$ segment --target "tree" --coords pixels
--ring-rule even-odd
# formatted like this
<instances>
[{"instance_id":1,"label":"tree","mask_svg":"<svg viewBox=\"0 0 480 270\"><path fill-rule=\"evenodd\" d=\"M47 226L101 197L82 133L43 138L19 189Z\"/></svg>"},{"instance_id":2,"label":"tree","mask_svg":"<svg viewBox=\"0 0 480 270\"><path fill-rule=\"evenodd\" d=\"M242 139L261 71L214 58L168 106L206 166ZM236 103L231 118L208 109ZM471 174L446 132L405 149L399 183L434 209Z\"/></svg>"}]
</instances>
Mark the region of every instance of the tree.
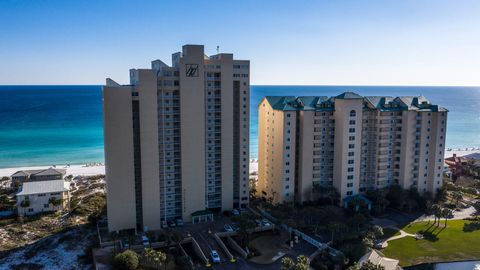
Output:
<instances>
[{"instance_id":1,"label":"tree","mask_svg":"<svg viewBox=\"0 0 480 270\"><path fill-rule=\"evenodd\" d=\"M476 214L480 214L480 200L477 200L472 206L475 208L476 212Z\"/></svg>"},{"instance_id":2,"label":"tree","mask_svg":"<svg viewBox=\"0 0 480 270\"><path fill-rule=\"evenodd\" d=\"M256 186L256 182L255 178L249 178L249 197L252 199L256 197L257 190Z\"/></svg>"},{"instance_id":3,"label":"tree","mask_svg":"<svg viewBox=\"0 0 480 270\"><path fill-rule=\"evenodd\" d=\"M386 198L389 202L392 207L400 209L403 208L404 204L405 204L407 195L404 191L402 187L399 185L392 185L388 190L386 194Z\"/></svg>"},{"instance_id":4,"label":"tree","mask_svg":"<svg viewBox=\"0 0 480 270\"><path fill-rule=\"evenodd\" d=\"M386 269L382 266L373 264L371 261L367 261L361 264L355 263L346 270L382 270Z\"/></svg>"},{"instance_id":5,"label":"tree","mask_svg":"<svg viewBox=\"0 0 480 270\"><path fill-rule=\"evenodd\" d=\"M167 256L164 252L153 250L155 249L149 248L145 248L143 254L144 257L148 263L159 269L163 264L166 270L167 264L166 265L167 260Z\"/></svg>"},{"instance_id":6,"label":"tree","mask_svg":"<svg viewBox=\"0 0 480 270\"><path fill-rule=\"evenodd\" d=\"M463 193L460 191L455 191L454 193L453 191L452 198L455 202L455 206L458 207L459 201L463 199Z\"/></svg>"},{"instance_id":7,"label":"tree","mask_svg":"<svg viewBox=\"0 0 480 270\"><path fill-rule=\"evenodd\" d=\"M297 262L294 269L297 270L308 270L309 266L309 262L308 258L304 255L299 255L297 258Z\"/></svg>"},{"instance_id":8,"label":"tree","mask_svg":"<svg viewBox=\"0 0 480 270\"><path fill-rule=\"evenodd\" d=\"M28 197L25 197L23 201L20 204L21 207L24 211L24 215L25 213L25 209L29 207L30 206L30 202Z\"/></svg>"},{"instance_id":9,"label":"tree","mask_svg":"<svg viewBox=\"0 0 480 270\"><path fill-rule=\"evenodd\" d=\"M362 241L364 245L373 248L374 244L376 240L384 235L382 227L378 226L379 225L374 225L366 232Z\"/></svg>"},{"instance_id":10,"label":"tree","mask_svg":"<svg viewBox=\"0 0 480 270\"><path fill-rule=\"evenodd\" d=\"M251 214L243 213L240 215L232 217L232 221L236 222L238 227L238 232L244 246L248 246L249 245L250 237L250 231L254 228L256 227L256 222L255 224L254 218Z\"/></svg>"},{"instance_id":11,"label":"tree","mask_svg":"<svg viewBox=\"0 0 480 270\"><path fill-rule=\"evenodd\" d=\"M447 220L452 218L454 217L453 215L453 211L451 209L445 208L443 210L442 208L441 215L444 219L445 217L445 228L447 225Z\"/></svg>"},{"instance_id":12,"label":"tree","mask_svg":"<svg viewBox=\"0 0 480 270\"><path fill-rule=\"evenodd\" d=\"M50 205L51 203L54 208L54 210L60 205L62 204L63 200L61 198L57 199L56 197L50 197L48 202Z\"/></svg>"},{"instance_id":13,"label":"tree","mask_svg":"<svg viewBox=\"0 0 480 270\"><path fill-rule=\"evenodd\" d=\"M354 227L355 231L357 231L357 233L360 229L365 223L366 219L364 215L359 213L357 213L349 220L349 224Z\"/></svg>"},{"instance_id":14,"label":"tree","mask_svg":"<svg viewBox=\"0 0 480 270\"><path fill-rule=\"evenodd\" d=\"M331 231L332 234L331 237L332 244L334 241L334 239L335 233L339 233L343 231L345 228L346 227L345 224L338 222L331 222L326 226L329 228L327 229Z\"/></svg>"},{"instance_id":15,"label":"tree","mask_svg":"<svg viewBox=\"0 0 480 270\"><path fill-rule=\"evenodd\" d=\"M441 215L442 209L438 204L432 204L430 208L430 212L434 217L434 225L437 221L437 224L439 224Z\"/></svg>"},{"instance_id":16,"label":"tree","mask_svg":"<svg viewBox=\"0 0 480 270\"><path fill-rule=\"evenodd\" d=\"M290 258L286 257L282 258L281 263L281 270L307 270L309 267L309 262L308 258L304 255L300 255L296 258L296 262Z\"/></svg>"},{"instance_id":17,"label":"tree","mask_svg":"<svg viewBox=\"0 0 480 270\"><path fill-rule=\"evenodd\" d=\"M127 250L123 252L118 254L114 257L114 259L113 263L115 267L121 270L135 270L138 266L139 263L138 256L134 251L130 250Z\"/></svg>"},{"instance_id":18,"label":"tree","mask_svg":"<svg viewBox=\"0 0 480 270\"><path fill-rule=\"evenodd\" d=\"M292 259L288 257L283 257L281 261L281 270L291 270L295 267L295 263Z\"/></svg>"}]
</instances>

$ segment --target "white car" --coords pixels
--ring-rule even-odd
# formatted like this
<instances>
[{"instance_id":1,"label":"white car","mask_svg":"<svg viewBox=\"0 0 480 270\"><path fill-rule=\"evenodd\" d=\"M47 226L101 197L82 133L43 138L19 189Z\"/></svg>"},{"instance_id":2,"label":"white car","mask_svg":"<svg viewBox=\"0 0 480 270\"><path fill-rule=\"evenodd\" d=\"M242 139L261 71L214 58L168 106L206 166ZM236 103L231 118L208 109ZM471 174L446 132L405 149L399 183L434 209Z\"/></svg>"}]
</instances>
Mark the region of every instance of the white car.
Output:
<instances>
[{"instance_id":1,"label":"white car","mask_svg":"<svg viewBox=\"0 0 480 270\"><path fill-rule=\"evenodd\" d=\"M212 250L211 253L212 262L215 263L220 263L220 258L216 250Z\"/></svg>"},{"instance_id":2,"label":"white car","mask_svg":"<svg viewBox=\"0 0 480 270\"><path fill-rule=\"evenodd\" d=\"M144 236L142 236L142 242L144 246L149 246L150 244L148 237Z\"/></svg>"},{"instance_id":3,"label":"white car","mask_svg":"<svg viewBox=\"0 0 480 270\"><path fill-rule=\"evenodd\" d=\"M234 230L232 226L228 224L225 224L224 226L224 230L227 232L233 232Z\"/></svg>"}]
</instances>

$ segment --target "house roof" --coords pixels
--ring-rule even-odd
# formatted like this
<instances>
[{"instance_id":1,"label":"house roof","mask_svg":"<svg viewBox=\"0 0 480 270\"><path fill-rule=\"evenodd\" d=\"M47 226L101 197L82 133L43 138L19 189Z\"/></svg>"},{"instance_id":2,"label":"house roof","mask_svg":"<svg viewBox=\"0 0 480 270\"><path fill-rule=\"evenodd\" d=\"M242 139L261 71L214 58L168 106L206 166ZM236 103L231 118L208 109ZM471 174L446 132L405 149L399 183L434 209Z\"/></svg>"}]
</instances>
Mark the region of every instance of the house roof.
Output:
<instances>
[{"instance_id":1,"label":"house roof","mask_svg":"<svg viewBox=\"0 0 480 270\"><path fill-rule=\"evenodd\" d=\"M383 266L385 270L396 270L399 263L399 260L392 259L384 257L383 257L378 253L374 250L372 250L370 251L360 258L359 263L361 265L366 262L369 261L374 264Z\"/></svg>"},{"instance_id":2,"label":"house roof","mask_svg":"<svg viewBox=\"0 0 480 270\"><path fill-rule=\"evenodd\" d=\"M356 93L352 92L345 92L341 94L333 97L319 96L266 96L265 98L272 108L276 110L291 111L313 110L318 111L330 111L335 110L335 99L363 99L364 105L364 110L395 111L402 111L406 110L411 111L428 111L432 112L447 111L448 110L438 105L431 104L424 96L403 96L399 97L385 96L365 96L363 97Z\"/></svg>"},{"instance_id":3,"label":"house roof","mask_svg":"<svg viewBox=\"0 0 480 270\"><path fill-rule=\"evenodd\" d=\"M66 170L65 169L61 169L51 168L51 167L47 169L33 170L23 170L15 172L11 177L25 176L29 177L32 175L40 176L51 175L57 175L59 174L64 175L66 174Z\"/></svg>"},{"instance_id":4,"label":"house roof","mask_svg":"<svg viewBox=\"0 0 480 270\"><path fill-rule=\"evenodd\" d=\"M70 185L70 183L66 181L62 180L48 180L46 181L37 181L27 182L23 183L22 188L20 192L16 194L17 196L22 195L29 195L36 194L49 193L69 191Z\"/></svg>"}]
</instances>

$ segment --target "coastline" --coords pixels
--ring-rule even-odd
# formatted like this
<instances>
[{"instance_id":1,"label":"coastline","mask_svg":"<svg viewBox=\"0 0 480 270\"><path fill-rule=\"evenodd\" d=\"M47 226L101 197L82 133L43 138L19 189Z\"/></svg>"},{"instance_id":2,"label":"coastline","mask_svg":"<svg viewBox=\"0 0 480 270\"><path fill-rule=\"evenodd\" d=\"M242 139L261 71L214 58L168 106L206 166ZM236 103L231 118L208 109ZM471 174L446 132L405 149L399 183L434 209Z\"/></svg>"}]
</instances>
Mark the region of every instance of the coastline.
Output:
<instances>
[{"instance_id":1,"label":"coastline","mask_svg":"<svg viewBox=\"0 0 480 270\"><path fill-rule=\"evenodd\" d=\"M94 164L72 165L56 165L56 168L62 169L66 169L67 171L66 175L81 176L88 176L101 174L105 174L105 165L101 163L92 163ZM25 170L46 169L52 166L25 166L23 167L0 168L0 177L10 176L16 172L21 170ZM473 154L480 154L480 148L468 148L464 149L451 149L445 150L445 158L453 156L455 153L458 157ZM250 174L258 172L258 159L250 159L250 165L249 172Z\"/></svg>"},{"instance_id":2,"label":"coastline","mask_svg":"<svg viewBox=\"0 0 480 270\"><path fill-rule=\"evenodd\" d=\"M66 175L81 176L90 176L94 175L105 174L105 165L100 163L92 164L87 167L87 164L79 165L69 165L71 166L63 165L56 165L55 168L62 169L66 169ZM9 177L16 172L22 170L26 170L45 169L53 166L24 166L26 167L2 168L0 170L0 178L5 176ZM250 173L258 171L258 160L250 160Z\"/></svg>"}]
</instances>

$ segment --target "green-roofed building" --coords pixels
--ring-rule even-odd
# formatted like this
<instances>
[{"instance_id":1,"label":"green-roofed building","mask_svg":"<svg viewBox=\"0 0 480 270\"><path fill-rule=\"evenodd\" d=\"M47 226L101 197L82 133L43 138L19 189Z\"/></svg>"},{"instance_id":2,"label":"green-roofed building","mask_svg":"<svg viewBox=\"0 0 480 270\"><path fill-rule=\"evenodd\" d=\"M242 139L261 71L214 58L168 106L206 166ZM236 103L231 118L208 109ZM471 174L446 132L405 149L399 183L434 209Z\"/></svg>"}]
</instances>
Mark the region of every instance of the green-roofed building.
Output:
<instances>
[{"instance_id":1,"label":"green-roofed building","mask_svg":"<svg viewBox=\"0 0 480 270\"><path fill-rule=\"evenodd\" d=\"M348 198L376 189L385 188L392 185L399 185L405 189L415 188L420 192L435 194L441 186L447 117L448 110L438 105L432 103L422 96L393 97L389 96L362 96L353 92L345 92L335 96L267 96L259 103L259 180L257 189L263 197L275 203L294 201L299 203L318 199L326 194L324 191L334 189L339 193L343 204L350 201Z\"/></svg>"}]
</instances>

